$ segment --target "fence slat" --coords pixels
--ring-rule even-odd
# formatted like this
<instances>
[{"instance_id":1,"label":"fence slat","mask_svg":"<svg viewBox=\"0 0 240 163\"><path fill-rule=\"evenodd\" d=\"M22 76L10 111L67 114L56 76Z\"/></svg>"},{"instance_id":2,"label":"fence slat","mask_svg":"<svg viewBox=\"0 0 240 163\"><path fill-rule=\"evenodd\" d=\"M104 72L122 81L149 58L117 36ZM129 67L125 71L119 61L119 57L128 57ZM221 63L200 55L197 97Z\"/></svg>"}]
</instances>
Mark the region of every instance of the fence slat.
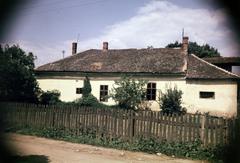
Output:
<instances>
[{"instance_id":1,"label":"fence slat","mask_svg":"<svg viewBox=\"0 0 240 163\"><path fill-rule=\"evenodd\" d=\"M106 109L81 107L72 105L68 106L60 105L53 106L29 104L12 104L4 105L9 108L3 108L0 114L6 117L6 124L18 126L23 128L28 126L34 128L51 128L62 129L75 135L85 134L82 132L92 131L96 134L97 138L122 138L126 140L131 141L135 138L142 136L146 138L155 137L158 141L166 140L169 142L177 141L178 142L191 142L200 138L204 146L213 146L227 144L233 135L233 130L234 120L214 117L207 115L194 114L176 115L166 115L161 112L145 111L141 110L136 112L131 110L115 109L104 108Z\"/></svg>"}]
</instances>

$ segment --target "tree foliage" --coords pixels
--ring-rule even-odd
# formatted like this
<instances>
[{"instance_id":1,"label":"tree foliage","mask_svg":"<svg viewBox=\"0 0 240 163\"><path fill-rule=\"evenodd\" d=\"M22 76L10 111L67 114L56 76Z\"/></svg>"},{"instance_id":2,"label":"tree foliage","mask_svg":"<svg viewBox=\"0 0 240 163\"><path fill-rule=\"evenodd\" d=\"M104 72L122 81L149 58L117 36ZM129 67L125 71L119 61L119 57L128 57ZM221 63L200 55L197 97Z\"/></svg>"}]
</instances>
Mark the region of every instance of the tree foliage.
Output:
<instances>
[{"instance_id":1,"label":"tree foliage","mask_svg":"<svg viewBox=\"0 0 240 163\"><path fill-rule=\"evenodd\" d=\"M39 89L34 73L34 60L35 58L33 54L31 53L26 54L20 47L15 45L11 46L7 45L3 47L1 45L0 48L0 101L4 101L27 102L36 102L39 91Z\"/></svg>"},{"instance_id":2,"label":"tree foliage","mask_svg":"<svg viewBox=\"0 0 240 163\"><path fill-rule=\"evenodd\" d=\"M164 94L161 90L160 93L159 100L160 108L161 108L163 113L171 114L175 113L179 114L187 112L185 111L187 110L183 107L182 106L182 96L183 92L180 90L178 90L176 86L173 88L167 88L165 93Z\"/></svg>"},{"instance_id":3,"label":"tree foliage","mask_svg":"<svg viewBox=\"0 0 240 163\"><path fill-rule=\"evenodd\" d=\"M180 42L176 41L174 43L170 43L165 47L168 48L180 48L182 45Z\"/></svg>"},{"instance_id":4,"label":"tree foliage","mask_svg":"<svg viewBox=\"0 0 240 163\"><path fill-rule=\"evenodd\" d=\"M113 87L112 91L111 89L110 97L111 97L117 102L120 107L128 109L138 109L139 105L144 101L146 93L146 89L144 88L146 84L146 81L142 80L136 80L132 78L128 77L123 77L119 80L115 81L115 83L116 87Z\"/></svg>"},{"instance_id":5,"label":"tree foliage","mask_svg":"<svg viewBox=\"0 0 240 163\"><path fill-rule=\"evenodd\" d=\"M188 51L189 54L194 54L201 58L206 57L216 57L220 56L220 54L217 49L209 45L210 44L199 45L195 42L189 42ZM181 47L182 44L177 41L173 42L175 43L171 43L166 46L166 48L172 48Z\"/></svg>"},{"instance_id":6,"label":"tree foliage","mask_svg":"<svg viewBox=\"0 0 240 163\"><path fill-rule=\"evenodd\" d=\"M61 102L60 99L59 100L61 94L60 93L58 90L51 90L53 91L48 91L44 92L40 95L39 100L40 103L45 105L48 104L56 104L60 102Z\"/></svg>"},{"instance_id":7,"label":"tree foliage","mask_svg":"<svg viewBox=\"0 0 240 163\"><path fill-rule=\"evenodd\" d=\"M90 95L92 90L91 87L90 81L87 75L84 80L84 85L82 89L82 96L85 97L89 96Z\"/></svg>"},{"instance_id":8,"label":"tree foliage","mask_svg":"<svg viewBox=\"0 0 240 163\"><path fill-rule=\"evenodd\" d=\"M82 96L82 97L75 100L74 102L81 106L90 106L99 107L99 106L101 107L99 102L98 101L96 97L91 94L90 94L86 96Z\"/></svg>"},{"instance_id":9,"label":"tree foliage","mask_svg":"<svg viewBox=\"0 0 240 163\"><path fill-rule=\"evenodd\" d=\"M100 104L96 97L91 94L92 89L91 88L90 80L89 79L87 75L84 80L84 84L82 90L82 97L75 100L74 102L81 106L89 106L100 107L104 104Z\"/></svg>"}]
</instances>

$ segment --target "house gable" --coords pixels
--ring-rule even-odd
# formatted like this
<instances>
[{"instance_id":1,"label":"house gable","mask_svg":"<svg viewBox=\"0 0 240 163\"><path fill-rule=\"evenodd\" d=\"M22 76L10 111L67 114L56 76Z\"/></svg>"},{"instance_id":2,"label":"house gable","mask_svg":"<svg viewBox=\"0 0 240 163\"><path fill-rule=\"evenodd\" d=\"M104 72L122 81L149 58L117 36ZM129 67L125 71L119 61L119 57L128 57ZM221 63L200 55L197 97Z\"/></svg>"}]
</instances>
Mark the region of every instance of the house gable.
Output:
<instances>
[{"instance_id":1,"label":"house gable","mask_svg":"<svg viewBox=\"0 0 240 163\"><path fill-rule=\"evenodd\" d=\"M238 79L239 81L239 76L223 69L212 64L198 57L193 54L189 54L188 57L188 61L186 78L189 79L205 79L212 80L233 79Z\"/></svg>"}]
</instances>

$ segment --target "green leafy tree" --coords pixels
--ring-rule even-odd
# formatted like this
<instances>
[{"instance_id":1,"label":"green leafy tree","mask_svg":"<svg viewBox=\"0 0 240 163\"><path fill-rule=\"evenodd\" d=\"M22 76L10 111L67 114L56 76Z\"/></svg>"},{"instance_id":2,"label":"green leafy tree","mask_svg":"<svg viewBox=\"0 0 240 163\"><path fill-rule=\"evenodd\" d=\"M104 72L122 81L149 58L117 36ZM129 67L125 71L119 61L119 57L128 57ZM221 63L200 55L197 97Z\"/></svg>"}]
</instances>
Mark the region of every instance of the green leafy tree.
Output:
<instances>
[{"instance_id":1,"label":"green leafy tree","mask_svg":"<svg viewBox=\"0 0 240 163\"><path fill-rule=\"evenodd\" d=\"M160 108L161 108L163 113L171 114L175 113L177 114L181 114L186 112L186 110L183 106L182 108L182 96L183 92L182 91L177 89L177 87L173 87L175 88L167 88L165 93L164 94L161 90L159 93L160 95L158 101L159 99Z\"/></svg>"},{"instance_id":2,"label":"green leafy tree","mask_svg":"<svg viewBox=\"0 0 240 163\"><path fill-rule=\"evenodd\" d=\"M92 90L91 87L90 81L87 75L84 80L84 87L82 89L82 96L85 97L86 97L90 95Z\"/></svg>"},{"instance_id":3,"label":"green leafy tree","mask_svg":"<svg viewBox=\"0 0 240 163\"><path fill-rule=\"evenodd\" d=\"M0 101L4 101L27 102L37 102L38 98L37 97L40 91L34 74L34 60L35 58L33 54L24 52L19 46L14 45L12 46L7 45L3 47L1 45L0 48Z\"/></svg>"},{"instance_id":4,"label":"green leafy tree","mask_svg":"<svg viewBox=\"0 0 240 163\"><path fill-rule=\"evenodd\" d=\"M195 42L189 42L188 51L188 53L197 55L197 56L201 58L206 57L216 57L220 56L220 54L217 49L209 45L210 44L199 45ZM166 46L166 48L172 48L181 47L182 44L177 41L173 42L175 43L171 43Z\"/></svg>"},{"instance_id":5,"label":"green leafy tree","mask_svg":"<svg viewBox=\"0 0 240 163\"><path fill-rule=\"evenodd\" d=\"M132 78L127 77L123 77L119 80L115 81L115 83L116 87L115 87L111 90L110 97L111 97L117 102L120 107L128 109L138 109L139 105L144 101L146 94L146 89L144 88L146 84L146 81L142 80L136 80Z\"/></svg>"},{"instance_id":6,"label":"green leafy tree","mask_svg":"<svg viewBox=\"0 0 240 163\"><path fill-rule=\"evenodd\" d=\"M45 105L48 104L56 104L60 102L61 102L60 99L60 95L61 95L59 91L57 90L53 90L51 91L47 91L42 93L39 98L40 103Z\"/></svg>"},{"instance_id":7,"label":"green leafy tree","mask_svg":"<svg viewBox=\"0 0 240 163\"><path fill-rule=\"evenodd\" d=\"M168 48L180 48L182 45L180 42L176 41L174 43L170 43L165 47Z\"/></svg>"},{"instance_id":8,"label":"green leafy tree","mask_svg":"<svg viewBox=\"0 0 240 163\"><path fill-rule=\"evenodd\" d=\"M80 105L81 106L91 106L100 107L102 106L98 101L96 97L91 94L92 89L91 88L90 80L89 79L87 75L84 80L84 84L82 90L82 97L75 100L74 102Z\"/></svg>"}]
</instances>

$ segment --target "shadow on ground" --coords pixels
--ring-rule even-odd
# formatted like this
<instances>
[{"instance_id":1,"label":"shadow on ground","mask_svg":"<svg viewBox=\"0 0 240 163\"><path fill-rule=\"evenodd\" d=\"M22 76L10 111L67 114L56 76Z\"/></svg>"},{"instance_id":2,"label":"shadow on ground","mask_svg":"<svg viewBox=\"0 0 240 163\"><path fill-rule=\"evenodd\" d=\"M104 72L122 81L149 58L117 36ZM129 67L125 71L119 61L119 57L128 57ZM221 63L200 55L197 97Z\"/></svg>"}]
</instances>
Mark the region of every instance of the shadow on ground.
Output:
<instances>
[{"instance_id":1,"label":"shadow on ground","mask_svg":"<svg viewBox=\"0 0 240 163\"><path fill-rule=\"evenodd\" d=\"M47 156L43 155L28 155L26 156L12 156L11 158L11 162L14 163L49 163L50 161Z\"/></svg>"}]
</instances>

